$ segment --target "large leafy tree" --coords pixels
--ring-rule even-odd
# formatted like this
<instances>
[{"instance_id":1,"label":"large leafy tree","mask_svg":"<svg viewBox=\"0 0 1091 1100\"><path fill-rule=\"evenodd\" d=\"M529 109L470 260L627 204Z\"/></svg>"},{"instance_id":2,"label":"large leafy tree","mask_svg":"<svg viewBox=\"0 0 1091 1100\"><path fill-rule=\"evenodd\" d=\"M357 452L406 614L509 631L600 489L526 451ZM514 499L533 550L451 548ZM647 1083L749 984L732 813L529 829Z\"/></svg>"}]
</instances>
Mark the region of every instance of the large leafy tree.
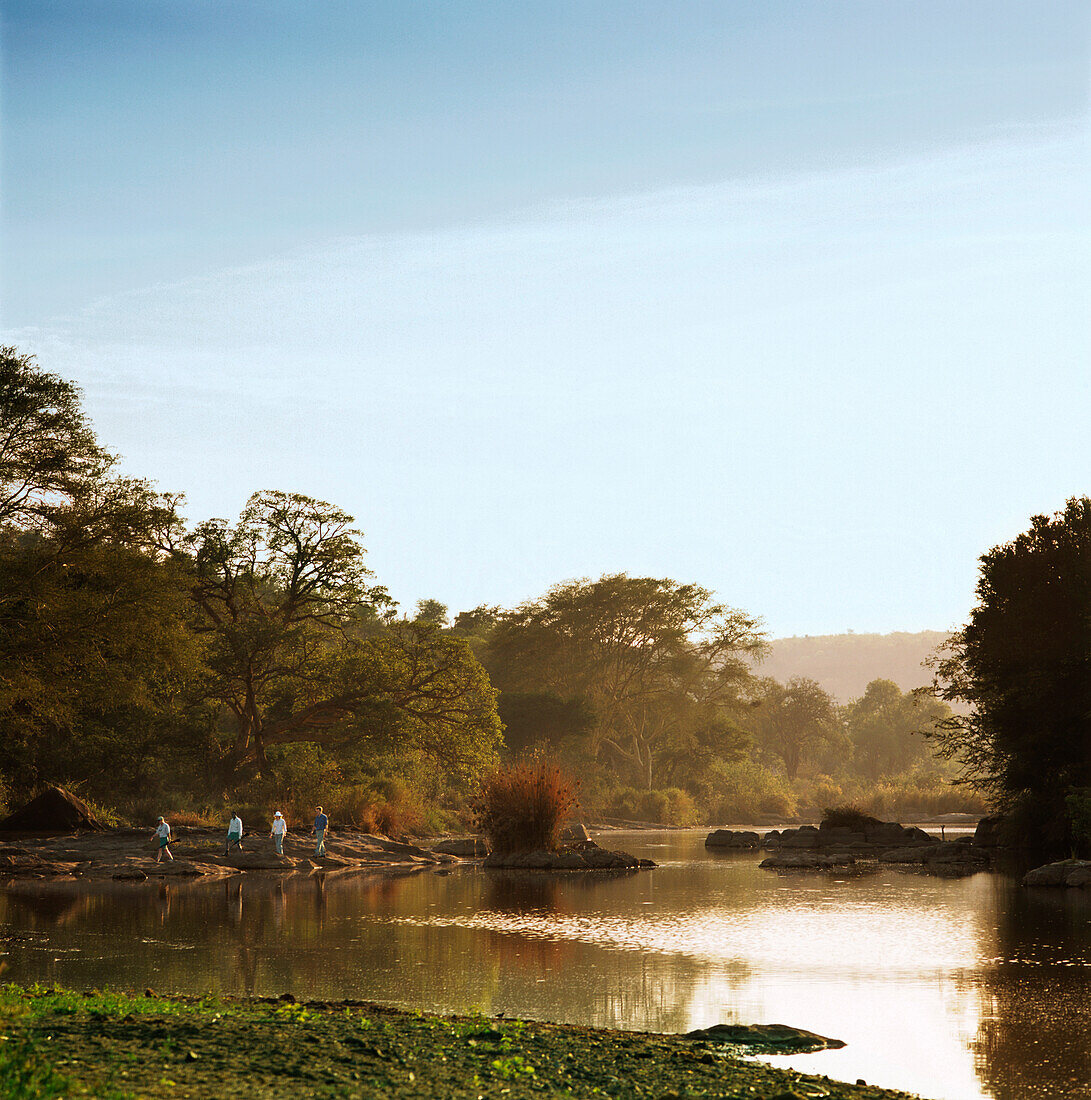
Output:
<instances>
[{"instance_id":1,"label":"large leafy tree","mask_svg":"<svg viewBox=\"0 0 1091 1100\"><path fill-rule=\"evenodd\" d=\"M227 776L272 770L269 749L305 742L347 751L368 741L409 743L432 756L463 764L492 759L499 735L494 692L467 646L428 621L393 622L393 606L384 588L372 584L352 518L332 505L298 494L263 492L253 495L235 527L216 519L199 525L186 542L192 561L192 591L208 642L209 692L230 714L230 736L223 762Z\"/></svg>"},{"instance_id":2,"label":"large leafy tree","mask_svg":"<svg viewBox=\"0 0 1091 1100\"><path fill-rule=\"evenodd\" d=\"M738 707L741 693L751 679L751 659L764 650L758 619L714 601L708 589L667 579L635 578L619 574L558 584L543 596L502 615L488 637L486 664L503 691L551 694L562 700L582 699L594 714L593 747L633 774L637 782L650 789L661 776L665 763L693 738L733 729L727 719Z\"/></svg>"},{"instance_id":3,"label":"large leafy tree","mask_svg":"<svg viewBox=\"0 0 1091 1100\"><path fill-rule=\"evenodd\" d=\"M766 754L778 758L790 779L795 779L807 757L821 745L835 742L842 738L836 707L832 698L816 681L805 677L791 677L784 685L773 679L762 680L749 721L760 746Z\"/></svg>"},{"instance_id":4,"label":"large leafy tree","mask_svg":"<svg viewBox=\"0 0 1091 1100\"><path fill-rule=\"evenodd\" d=\"M4 770L20 786L79 778L96 790L115 789L127 778L138 783L148 751L162 739L165 720L174 721L199 663L199 648L186 624L187 600L176 569L157 547L174 505L142 482L112 477L113 458L99 446L80 406L79 391L70 383L40 370L30 357L0 348L0 741Z\"/></svg>"},{"instance_id":5,"label":"large leafy tree","mask_svg":"<svg viewBox=\"0 0 1091 1100\"><path fill-rule=\"evenodd\" d=\"M1025 824L1039 842L1059 850L1069 842L1065 795L1091 788L1091 498L1070 499L1062 513L1032 517L1029 529L1010 542L991 549L981 557L976 593L978 602L964 628L949 638L937 661L936 688L943 699L969 703L969 714L952 714L941 722L935 736L943 752L962 761L967 779L1005 808L1021 808Z\"/></svg>"},{"instance_id":6,"label":"large leafy tree","mask_svg":"<svg viewBox=\"0 0 1091 1100\"><path fill-rule=\"evenodd\" d=\"M99 445L81 407L79 390L67 381L39 369L33 356L22 354L14 347L0 347L0 524L48 522L58 509L66 508L101 483L113 460Z\"/></svg>"},{"instance_id":7,"label":"large leafy tree","mask_svg":"<svg viewBox=\"0 0 1091 1100\"><path fill-rule=\"evenodd\" d=\"M863 695L849 703L844 710L845 730L852 744L854 768L867 778L875 782L882 776L906 772L932 755L924 735L934 730L937 723L950 715L950 708L930 694L918 691L902 692L895 682L885 679L875 679L868 684Z\"/></svg>"}]
</instances>

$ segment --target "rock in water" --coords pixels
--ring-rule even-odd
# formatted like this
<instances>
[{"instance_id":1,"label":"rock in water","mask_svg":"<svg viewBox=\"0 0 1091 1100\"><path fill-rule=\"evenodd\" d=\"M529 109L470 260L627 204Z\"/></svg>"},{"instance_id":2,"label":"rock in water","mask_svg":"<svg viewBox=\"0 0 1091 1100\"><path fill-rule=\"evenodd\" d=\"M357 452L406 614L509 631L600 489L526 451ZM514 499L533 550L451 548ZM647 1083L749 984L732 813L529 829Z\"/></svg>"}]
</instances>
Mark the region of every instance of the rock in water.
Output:
<instances>
[{"instance_id":1,"label":"rock in water","mask_svg":"<svg viewBox=\"0 0 1091 1100\"><path fill-rule=\"evenodd\" d=\"M705 841L705 847L741 848L745 849L758 848L761 844L761 838L757 832L751 831L735 831L723 829L718 829L708 835Z\"/></svg>"},{"instance_id":2,"label":"rock in water","mask_svg":"<svg viewBox=\"0 0 1091 1100\"><path fill-rule=\"evenodd\" d=\"M23 807L0 821L0 831L19 832L57 832L64 833L79 830L102 830L106 827L96 820L86 804L66 790L51 786Z\"/></svg>"},{"instance_id":3,"label":"rock in water","mask_svg":"<svg viewBox=\"0 0 1091 1100\"><path fill-rule=\"evenodd\" d=\"M686 1038L718 1042L746 1048L749 1053L806 1053L826 1049L840 1049L846 1045L844 1041L829 1038L801 1029L779 1024L759 1025L719 1024L703 1029L688 1032Z\"/></svg>"}]
</instances>

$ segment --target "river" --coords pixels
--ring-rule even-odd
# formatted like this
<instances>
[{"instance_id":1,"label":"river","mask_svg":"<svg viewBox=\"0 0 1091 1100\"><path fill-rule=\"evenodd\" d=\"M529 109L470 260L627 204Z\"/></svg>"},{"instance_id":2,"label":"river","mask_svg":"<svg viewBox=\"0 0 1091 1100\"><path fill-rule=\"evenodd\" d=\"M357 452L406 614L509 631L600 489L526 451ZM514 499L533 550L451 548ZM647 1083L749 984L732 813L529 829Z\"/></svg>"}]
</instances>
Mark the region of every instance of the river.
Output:
<instances>
[{"instance_id":1,"label":"river","mask_svg":"<svg viewBox=\"0 0 1091 1100\"><path fill-rule=\"evenodd\" d=\"M449 871L336 877L246 875L215 883L121 884L19 882L0 887L0 980L92 987L153 988L158 992L293 995L300 999L369 999L427 1011L496 1013L608 1027L677 1032L721 1022L792 1024L847 1041L844 1050L771 1060L778 1065L920 1093L935 1100L1021 1100L1028 1097L1091 1097L1091 890L1022 890L1014 876L990 872L952 881L889 869L864 877L782 875L758 868L759 854L709 852L701 830L606 834L600 842L657 860L657 870L618 876L490 872L469 864Z\"/></svg>"}]
</instances>

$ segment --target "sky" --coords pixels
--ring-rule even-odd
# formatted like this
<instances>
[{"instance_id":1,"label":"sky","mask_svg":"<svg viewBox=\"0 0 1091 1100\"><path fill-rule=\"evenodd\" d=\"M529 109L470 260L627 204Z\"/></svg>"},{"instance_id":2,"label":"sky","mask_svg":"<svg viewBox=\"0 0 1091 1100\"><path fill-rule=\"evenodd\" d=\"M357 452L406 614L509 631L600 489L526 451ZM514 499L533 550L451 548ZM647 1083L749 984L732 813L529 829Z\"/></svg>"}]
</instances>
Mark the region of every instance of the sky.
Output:
<instances>
[{"instance_id":1,"label":"sky","mask_svg":"<svg viewBox=\"0 0 1091 1100\"><path fill-rule=\"evenodd\" d=\"M565 579L623 571L698 583L762 618L771 635L957 628L971 608L979 555L1091 488L1091 128L1091 9L1082 0L657 2L634 0L306 2L302 0L0 0L0 337L82 388L87 411L124 472L186 494L189 519L238 515L251 491L283 488L331 501L357 517L372 570L404 607L435 597L456 611L483 604L512 606Z\"/></svg>"}]
</instances>

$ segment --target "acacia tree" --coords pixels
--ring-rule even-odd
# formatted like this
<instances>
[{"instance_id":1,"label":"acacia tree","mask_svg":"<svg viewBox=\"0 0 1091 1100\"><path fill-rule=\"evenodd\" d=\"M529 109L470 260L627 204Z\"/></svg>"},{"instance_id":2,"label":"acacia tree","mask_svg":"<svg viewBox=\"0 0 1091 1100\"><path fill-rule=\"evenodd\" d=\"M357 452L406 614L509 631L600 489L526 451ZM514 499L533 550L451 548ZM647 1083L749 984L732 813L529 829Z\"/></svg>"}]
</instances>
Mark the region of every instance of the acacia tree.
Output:
<instances>
[{"instance_id":1,"label":"acacia tree","mask_svg":"<svg viewBox=\"0 0 1091 1100\"><path fill-rule=\"evenodd\" d=\"M937 656L935 689L944 700L970 703L969 714L953 714L941 721L934 736L943 754L962 762L965 780L989 795L1000 808L1019 808L1031 838L1060 851L1072 841L1064 800L1069 792L1091 789L1091 498L1071 498L1060 514L1032 517L1030 528L1010 542L993 548L981 557L976 605L966 626L949 638Z\"/></svg>"},{"instance_id":2,"label":"acacia tree","mask_svg":"<svg viewBox=\"0 0 1091 1100\"><path fill-rule=\"evenodd\" d=\"M737 707L742 689L751 681L750 660L763 652L764 644L757 618L715 602L707 589L666 579L634 578L619 574L558 584L544 596L503 614L488 638L486 662L503 691L548 692L562 699L584 699L595 715L593 746L632 770L642 786L652 789L664 762L694 731L724 728L723 717Z\"/></svg>"},{"instance_id":3,"label":"acacia tree","mask_svg":"<svg viewBox=\"0 0 1091 1100\"><path fill-rule=\"evenodd\" d=\"M201 524L186 541L192 557L192 591L208 639L209 691L232 716L232 732L224 763L226 774L270 771L269 748L305 742L343 748L371 738L408 742L436 757L465 762L492 758L499 735L494 693L469 649L456 638L446 638L433 623L394 623L393 606L384 588L372 584L352 518L332 505L297 494L262 492L252 496L234 529L219 519Z\"/></svg>"},{"instance_id":4,"label":"acacia tree","mask_svg":"<svg viewBox=\"0 0 1091 1100\"><path fill-rule=\"evenodd\" d=\"M820 744L836 741L841 736L836 707L830 695L813 679L793 676L784 685L773 679L762 680L750 720L762 749L782 760L788 779L796 779L806 756Z\"/></svg>"}]
</instances>

